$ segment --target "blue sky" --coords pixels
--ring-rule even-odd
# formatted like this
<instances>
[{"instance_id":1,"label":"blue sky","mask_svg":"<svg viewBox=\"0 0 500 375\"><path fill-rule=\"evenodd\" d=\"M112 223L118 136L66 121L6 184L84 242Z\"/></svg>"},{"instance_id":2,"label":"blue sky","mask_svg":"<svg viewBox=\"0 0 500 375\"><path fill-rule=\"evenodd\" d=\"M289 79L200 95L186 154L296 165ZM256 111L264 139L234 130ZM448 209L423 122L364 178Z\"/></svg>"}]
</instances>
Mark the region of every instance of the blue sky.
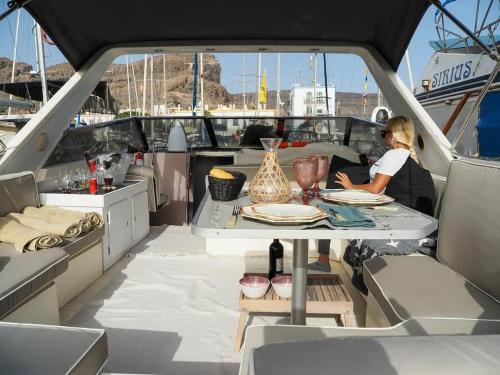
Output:
<instances>
[{"instance_id":1,"label":"blue sky","mask_svg":"<svg viewBox=\"0 0 500 375\"><path fill-rule=\"evenodd\" d=\"M336 85L337 91L362 92L364 83L364 65L361 59L352 55L327 55L327 62L328 80ZM419 26L409 46L409 50L415 84L419 84L423 70L432 53L428 41L436 39L436 33L434 27L434 19L435 7L431 6ZM312 78L309 54L281 54L281 89L289 89L294 82L301 83L310 83ZM221 80L223 85L231 92L241 92L243 79L242 54L216 54L222 66ZM26 12L22 10L19 34L18 57L21 61L35 65L35 44L32 36L33 20ZM4 56L12 58L16 15L14 14L0 22L0 57ZM446 7L469 27L473 27L476 4L476 0L457 0ZM268 89L276 88L276 74L277 58L276 54L262 54L262 71L267 70ZM247 92L255 91L256 61L256 54L246 54ZM47 47L46 52L46 64L50 65L66 61L56 47ZM408 73L404 59L399 68L398 72L402 79L409 85ZM324 78L322 56L318 54L318 81L323 82ZM500 14L498 2L495 0L489 19L499 18ZM373 80L369 77L369 92L376 92L376 86ZM480 11L484 12L489 0L482 0L480 4ZM6 9L6 0L0 0L0 11Z\"/></svg>"}]
</instances>

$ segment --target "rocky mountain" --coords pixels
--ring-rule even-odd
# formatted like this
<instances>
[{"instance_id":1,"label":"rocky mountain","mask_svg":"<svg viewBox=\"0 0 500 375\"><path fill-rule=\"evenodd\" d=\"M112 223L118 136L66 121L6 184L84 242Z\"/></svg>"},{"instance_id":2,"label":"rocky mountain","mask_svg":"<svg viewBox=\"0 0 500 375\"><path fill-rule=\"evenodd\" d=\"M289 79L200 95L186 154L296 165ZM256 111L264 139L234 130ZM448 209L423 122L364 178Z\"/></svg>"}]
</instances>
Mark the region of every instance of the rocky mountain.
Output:
<instances>
[{"instance_id":1,"label":"rocky mountain","mask_svg":"<svg viewBox=\"0 0 500 375\"><path fill-rule=\"evenodd\" d=\"M186 110L192 103L193 79L193 54L165 54L165 70L162 55L155 55L153 59L153 90L154 103L174 107L179 105ZM238 109L243 107L243 94L230 94L221 83L221 67L214 55L204 53L204 102L212 108L220 104L235 105ZM151 103L151 58L147 61L146 78L144 82L144 59L141 58L129 63L129 68L131 103L131 108L142 108L144 85L146 92L146 112L150 113ZM368 103L365 116L362 112L363 102L363 95L359 93L336 92L336 116L342 116L368 117L377 104L377 94L368 94ZM113 63L101 79L108 83L111 94L118 103L120 110L124 111L129 107L128 100L127 69L126 64ZM47 67L47 77L50 79L67 80L74 72L73 68L67 63L54 65ZM24 63L16 63L15 81L27 81L37 79L30 73L34 70L31 65ZM0 85L4 82L10 82L12 70L12 61L7 58L0 58ZM282 114L288 113L289 105L289 90L282 90L279 95L283 103ZM276 108L276 91L269 90L267 94L268 99L267 108ZM249 92L246 97L247 108L253 108L255 101L255 93ZM0 98L8 96L0 91Z\"/></svg>"},{"instance_id":2,"label":"rocky mountain","mask_svg":"<svg viewBox=\"0 0 500 375\"><path fill-rule=\"evenodd\" d=\"M131 99L131 108L141 108L143 101L143 89L146 89L146 111L150 113L151 103L151 92L153 90L154 104L187 107L192 104L193 78L193 54L167 54L163 65L163 55L154 55L153 60L153 87L151 91L151 59L148 59L146 70L146 78L144 82L144 59L135 60L129 64L129 71ZM220 80L221 67L214 55L204 53L204 95L205 103L212 107L218 104L230 104L231 98L225 87L221 85ZM127 69L126 64L119 64L113 63L108 69L101 79L108 83L111 94L119 104L119 108L123 110L129 107L128 100ZM68 63L49 66L46 70L48 79L68 79L75 72ZM34 69L31 65L23 63L16 63L15 82L36 79L29 74ZM12 67L12 61L7 58L0 58L0 82L10 82Z\"/></svg>"}]
</instances>

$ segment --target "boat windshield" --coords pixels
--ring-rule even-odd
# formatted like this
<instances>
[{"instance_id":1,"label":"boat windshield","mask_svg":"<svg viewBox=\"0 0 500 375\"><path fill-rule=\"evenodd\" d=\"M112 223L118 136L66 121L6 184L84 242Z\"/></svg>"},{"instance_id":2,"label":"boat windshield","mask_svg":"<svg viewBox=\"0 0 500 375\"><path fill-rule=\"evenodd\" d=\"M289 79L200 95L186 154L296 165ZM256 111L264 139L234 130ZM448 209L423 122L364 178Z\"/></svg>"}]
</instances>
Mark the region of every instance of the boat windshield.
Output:
<instances>
[{"instance_id":1,"label":"boat windshield","mask_svg":"<svg viewBox=\"0 0 500 375\"><path fill-rule=\"evenodd\" d=\"M385 152L386 148L379 134L384 125L353 117L269 117L265 118L245 117L159 117L135 117L111 121L99 124L67 129L64 135L46 163L45 167L81 160L85 151L92 156L106 153L146 151L167 152L169 132L172 126L179 124L184 128L189 150L238 150L244 148L261 148L260 141L250 142L248 135L257 131L270 135L282 137L286 146L302 146L314 143L330 143L347 146L359 153L379 157Z\"/></svg>"}]
</instances>

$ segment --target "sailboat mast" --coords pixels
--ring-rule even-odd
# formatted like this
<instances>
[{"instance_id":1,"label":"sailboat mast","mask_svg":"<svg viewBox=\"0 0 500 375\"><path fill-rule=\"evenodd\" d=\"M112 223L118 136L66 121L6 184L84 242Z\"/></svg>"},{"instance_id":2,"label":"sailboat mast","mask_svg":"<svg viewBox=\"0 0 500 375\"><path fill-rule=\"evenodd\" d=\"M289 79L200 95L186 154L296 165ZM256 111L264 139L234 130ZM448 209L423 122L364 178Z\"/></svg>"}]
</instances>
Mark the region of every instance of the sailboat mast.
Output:
<instances>
[{"instance_id":1,"label":"sailboat mast","mask_svg":"<svg viewBox=\"0 0 500 375\"><path fill-rule=\"evenodd\" d=\"M144 64L143 80L143 86L142 90L143 98L142 108L143 116L145 116L146 104L146 86L147 72L148 58L146 53L144 56Z\"/></svg>"},{"instance_id":2,"label":"sailboat mast","mask_svg":"<svg viewBox=\"0 0 500 375\"><path fill-rule=\"evenodd\" d=\"M150 112L152 116L155 114L154 111L154 55L151 55L150 58L150 81L151 79L150 86Z\"/></svg>"},{"instance_id":3,"label":"sailboat mast","mask_svg":"<svg viewBox=\"0 0 500 375\"><path fill-rule=\"evenodd\" d=\"M130 83L129 66L128 55L126 55L126 65L127 83L128 100L129 108L129 117L132 117L131 98L130 87Z\"/></svg>"},{"instance_id":4,"label":"sailboat mast","mask_svg":"<svg viewBox=\"0 0 500 375\"><path fill-rule=\"evenodd\" d=\"M39 69L40 76L42 88L42 93L43 105L47 104L48 98L47 85L45 65L44 47L42 37L42 32L41 28L39 24L35 22L36 45L37 47L37 61Z\"/></svg>"},{"instance_id":5,"label":"sailboat mast","mask_svg":"<svg viewBox=\"0 0 500 375\"><path fill-rule=\"evenodd\" d=\"M135 98L136 112L139 108L139 100L138 95L137 84L135 74L134 61L131 61L132 78L133 82L135 95Z\"/></svg>"},{"instance_id":6,"label":"sailboat mast","mask_svg":"<svg viewBox=\"0 0 500 375\"><path fill-rule=\"evenodd\" d=\"M243 92L242 96L243 102L243 116L244 116L247 114L245 113L246 109L246 77L246 53L243 53L242 58L242 67L243 71L242 78L242 86Z\"/></svg>"},{"instance_id":7,"label":"sailboat mast","mask_svg":"<svg viewBox=\"0 0 500 375\"><path fill-rule=\"evenodd\" d=\"M277 56L277 67L276 90L276 115L279 116L280 114L280 67L281 63L280 58L280 53L278 53Z\"/></svg>"},{"instance_id":8,"label":"sailboat mast","mask_svg":"<svg viewBox=\"0 0 500 375\"><path fill-rule=\"evenodd\" d=\"M200 65L200 100L201 112L201 116L204 116L204 77L203 58L203 53L200 53L200 57L199 61Z\"/></svg>"},{"instance_id":9,"label":"sailboat mast","mask_svg":"<svg viewBox=\"0 0 500 375\"><path fill-rule=\"evenodd\" d=\"M165 109L164 114L167 114L167 96L166 77L166 56L167 55L163 54L163 83L164 93Z\"/></svg>"},{"instance_id":10,"label":"sailboat mast","mask_svg":"<svg viewBox=\"0 0 500 375\"><path fill-rule=\"evenodd\" d=\"M328 83L327 68L326 56L326 53L323 53L323 60L324 76L325 92L326 102L326 106L327 116L329 116L330 115L329 102Z\"/></svg>"},{"instance_id":11,"label":"sailboat mast","mask_svg":"<svg viewBox=\"0 0 500 375\"><path fill-rule=\"evenodd\" d=\"M15 41L14 40L13 62L11 77L11 83L13 83L15 78L15 74L16 60L17 55L18 35L19 28L20 14L20 9L17 10L16 22ZM11 101L13 100L13 96L11 93L9 96L9 100ZM12 114L11 113L11 108L9 105L8 111L8 115Z\"/></svg>"},{"instance_id":12,"label":"sailboat mast","mask_svg":"<svg viewBox=\"0 0 500 375\"><path fill-rule=\"evenodd\" d=\"M316 91L317 87L317 53L315 53L314 52L312 66L313 64L313 116L316 116L317 108L316 109L317 95Z\"/></svg>"},{"instance_id":13,"label":"sailboat mast","mask_svg":"<svg viewBox=\"0 0 500 375\"><path fill-rule=\"evenodd\" d=\"M198 52L194 52L193 76L193 87L192 108L192 116L195 117L196 115L197 93L197 88L198 68Z\"/></svg>"},{"instance_id":14,"label":"sailboat mast","mask_svg":"<svg viewBox=\"0 0 500 375\"><path fill-rule=\"evenodd\" d=\"M405 51L405 55L407 66L410 83L410 86L413 94L415 89L414 84L412 72L412 69L410 61L410 58L408 50Z\"/></svg>"},{"instance_id":15,"label":"sailboat mast","mask_svg":"<svg viewBox=\"0 0 500 375\"><path fill-rule=\"evenodd\" d=\"M261 53L259 52L257 56L257 67L256 86L256 106L257 114L258 114L260 109L259 96L260 92L261 76Z\"/></svg>"}]
</instances>

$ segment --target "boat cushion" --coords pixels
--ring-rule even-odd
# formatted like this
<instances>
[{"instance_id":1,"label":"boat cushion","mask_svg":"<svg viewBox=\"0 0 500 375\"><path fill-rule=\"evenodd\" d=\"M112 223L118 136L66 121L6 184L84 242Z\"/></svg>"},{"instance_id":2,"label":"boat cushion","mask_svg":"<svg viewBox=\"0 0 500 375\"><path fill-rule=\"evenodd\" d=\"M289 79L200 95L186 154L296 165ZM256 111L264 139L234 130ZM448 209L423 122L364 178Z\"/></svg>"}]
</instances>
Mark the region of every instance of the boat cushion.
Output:
<instances>
[{"instance_id":1,"label":"boat cushion","mask_svg":"<svg viewBox=\"0 0 500 375\"><path fill-rule=\"evenodd\" d=\"M51 281L67 270L69 256L62 248L52 248L34 252L20 253L16 251L12 245L4 243L0 243L0 318L6 315L16 308L26 299L41 289Z\"/></svg>"},{"instance_id":2,"label":"boat cushion","mask_svg":"<svg viewBox=\"0 0 500 375\"><path fill-rule=\"evenodd\" d=\"M31 172L20 172L22 173L9 174L0 176L0 217L12 212L19 213L27 206L39 207L38 194L33 173Z\"/></svg>"},{"instance_id":3,"label":"boat cushion","mask_svg":"<svg viewBox=\"0 0 500 375\"><path fill-rule=\"evenodd\" d=\"M483 161L453 160L449 169L448 180L441 205L437 259L498 300L500 300L500 179L500 163Z\"/></svg>"},{"instance_id":4,"label":"boat cushion","mask_svg":"<svg viewBox=\"0 0 500 375\"><path fill-rule=\"evenodd\" d=\"M397 337L348 337L274 344L265 345L253 350L250 361L250 374L255 375L280 374L295 375L309 374L322 375L339 374L376 375L415 375L419 374L432 375L478 375L498 373L500 362L498 351L500 344L500 335L457 335L455 336L419 336Z\"/></svg>"},{"instance_id":5,"label":"boat cushion","mask_svg":"<svg viewBox=\"0 0 500 375\"><path fill-rule=\"evenodd\" d=\"M411 318L451 318L500 320L500 304L471 283L446 266L441 264L432 257L422 255L420 256L382 256L365 261L363 274L365 283L391 323L396 324Z\"/></svg>"},{"instance_id":6,"label":"boat cushion","mask_svg":"<svg viewBox=\"0 0 500 375\"><path fill-rule=\"evenodd\" d=\"M73 374L95 374L100 372L108 356L107 339L105 330L28 324L7 323L3 322L0 325L0 361L3 374Z\"/></svg>"}]
</instances>

